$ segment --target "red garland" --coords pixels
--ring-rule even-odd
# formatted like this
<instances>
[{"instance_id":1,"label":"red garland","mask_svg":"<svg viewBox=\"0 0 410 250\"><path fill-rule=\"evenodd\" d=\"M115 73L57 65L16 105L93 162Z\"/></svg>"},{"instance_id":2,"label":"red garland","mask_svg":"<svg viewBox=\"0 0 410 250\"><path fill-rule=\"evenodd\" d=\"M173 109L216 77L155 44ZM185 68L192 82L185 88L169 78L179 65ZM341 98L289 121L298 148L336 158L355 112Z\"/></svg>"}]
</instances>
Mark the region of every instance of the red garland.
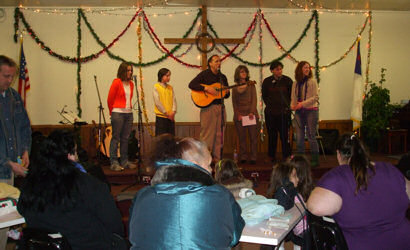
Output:
<instances>
[{"instance_id":1,"label":"red garland","mask_svg":"<svg viewBox=\"0 0 410 250\"><path fill-rule=\"evenodd\" d=\"M100 51L99 52L92 55L91 58L94 59L98 58L101 54L105 52L115 44L125 33L129 28L141 11L141 7L136 13L123 31L105 48L104 48ZM37 38L37 37L35 33L31 28L32 27L27 27L28 32L31 37L35 40L37 41L38 40L41 47L44 50L46 47L43 42ZM75 57L70 59L69 57L67 61L74 62L78 62L79 59L82 63L90 61L92 59L88 58L89 56L86 57L79 58ZM53 56L60 58L60 56L56 54L50 49L47 47L49 49L48 53ZM21 18L23 17L21 12L20 11Z\"/></svg>"},{"instance_id":2,"label":"red garland","mask_svg":"<svg viewBox=\"0 0 410 250\"><path fill-rule=\"evenodd\" d=\"M167 54L169 56L178 62L186 66L194 68L199 68L202 66L198 65L195 65L186 63L177 58L171 53L170 52L161 42L153 30L147 17L144 11L142 11L142 13L150 31L153 35L155 39L160 46Z\"/></svg>"},{"instance_id":3,"label":"red garland","mask_svg":"<svg viewBox=\"0 0 410 250\"><path fill-rule=\"evenodd\" d=\"M280 45L280 48L284 48L283 47L280 42L275 35L272 30L269 24L265 18L263 13L261 13L261 16L268 30L276 42L279 47Z\"/></svg>"},{"instance_id":4,"label":"red garland","mask_svg":"<svg viewBox=\"0 0 410 250\"><path fill-rule=\"evenodd\" d=\"M243 37L245 39L252 28L256 21L256 15L257 15L255 12L254 17L254 18ZM237 49L240 44L237 44L231 51L221 58L221 61L225 60L226 58L231 56L233 52Z\"/></svg>"},{"instance_id":5,"label":"red garland","mask_svg":"<svg viewBox=\"0 0 410 250\"><path fill-rule=\"evenodd\" d=\"M125 33L129 28L141 11L141 8L138 9L138 10L126 27L109 45L105 48L104 48L93 56L94 58L98 58L101 54L105 52L115 44ZM84 62L89 61L84 58L80 58L81 62Z\"/></svg>"}]
</instances>

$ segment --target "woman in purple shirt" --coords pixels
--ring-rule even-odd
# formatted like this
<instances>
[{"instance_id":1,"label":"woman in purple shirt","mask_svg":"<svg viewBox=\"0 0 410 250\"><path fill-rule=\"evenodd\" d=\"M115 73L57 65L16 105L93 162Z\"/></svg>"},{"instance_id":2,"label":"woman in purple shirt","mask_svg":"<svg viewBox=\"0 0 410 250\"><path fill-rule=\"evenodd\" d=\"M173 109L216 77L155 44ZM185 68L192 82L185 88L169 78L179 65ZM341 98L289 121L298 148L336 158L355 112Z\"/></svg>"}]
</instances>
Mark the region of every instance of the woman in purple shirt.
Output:
<instances>
[{"instance_id":1,"label":"woman in purple shirt","mask_svg":"<svg viewBox=\"0 0 410 250\"><path fill-rule=\"evenodd\" d=\"M323 176L309 198L307 203L309 211L318 216L332 216L340 226L348 245L349 249L410 249L410 223L405 216L406 210L409 206L410 184L398 170L389 163L379 162L371 162L360 140L354 135L343 135L336 146L337 152L337 158L340 166L334 168Z\"/></svg>"}]
</instances>

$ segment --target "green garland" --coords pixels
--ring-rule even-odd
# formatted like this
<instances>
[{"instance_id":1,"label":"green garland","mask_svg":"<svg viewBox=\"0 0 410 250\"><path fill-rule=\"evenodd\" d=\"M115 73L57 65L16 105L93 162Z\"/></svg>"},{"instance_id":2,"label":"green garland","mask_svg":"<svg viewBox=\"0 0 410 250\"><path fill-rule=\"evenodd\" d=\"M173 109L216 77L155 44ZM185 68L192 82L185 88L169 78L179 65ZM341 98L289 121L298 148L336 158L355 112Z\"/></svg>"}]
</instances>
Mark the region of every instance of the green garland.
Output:
<instances>
[{"instance_id":1,"label":"green garland","mask_svg":"<svg viewBox=\"0 0 410 250\"><path fill-rule=\"evenodd\" d=\"M277 58L265 63L257 63L248 61L241 58L234 53L232 53L232 56L236 59L245 64L252 66L258 67L262 67L269 66L272 62L277 60L281 60L284 58L294 50L300 43L302 39L306 36L307 32L310 28L311 24L315 17L314 13L313 13L302 33L298 39L294 44L288 51ZM212 25L208 22L208 26L213 34L216 38L219 38L215 30ZM222 45L228 53L230 51L228 47L224 44L222 44Z\"/></svg>"},{"instance_id":2,"label":"green garland","mask_svg":"<svg viewBox=\"0 0 410 250\"><path fill-rule=\"evenodd\" d=\"M101 52L107 52L110 58L123 62L128 61L118 56L111 53L108 48L101 40L96 33L88 21L82 9L78 9L79 14L92 34L94 38L97 42L102 48L100 52L89 55L85 57L74 57L64 56L54 52L37 36L29 24L26 20L23 14L19 8L15 8L15 16L14 14L15 21L14 26L15 32L14 37L14 41L17 42L18 33L19 27L19 20L20 18L25 27L28 31L30 35L40 47L51 55L63 61L74 63L77 63L79 59L82 62L87 62L92 60L97 59ZM129 62L135 66L139 66L144 67L153 65L158 63L164 60L170 56L165 53L161 57L148 63L143 63ZM202 14L201 8L199 9L197 15L194 19L191 26L185 34L184 34L183 38L185 38L190 34L194 27L197 21ZM183 45L179 44L174 47L170 52L173 53L177 51ZM78 38L81 39L81 37Z\"/></svg>"},{"instance_id":3,"label":"green garland","mask_svg":"<svg viewBox=\"0 0 410 250\"><path fill-rule=\"evenodd\" d=\"M313 10L313 15L315 19L315 74L318 85L320 82L320 78L319 59L319 18L317 10Z\"/></svg>"},{"instance_id":4,"label":"green garland","mask_svg":"<svg viewBox=\"0 0 410 250\"><path fill-rule=\"evenodd\" d=\"M77 60L77 97L76 95L77 103L77 114L80 119L82 115L81 102L81 60ZM81 58L81 42L82 38L81 33L81 21L80 8L77 13L77 31L78 35L77 44L77 58Z\"/></svg>"},{"instance_id":5,"label":"green garland","mask_svg":"<svg viewBox=\"0 0 410 250\"><path fill-rule=\"evenodd\" d=\"M164 53L164 55L157 59L150 62L145 63L131 62L127 60L126 60L119 56L112 53L107 49L106 51L109 57L115 60L131 63L133 66L140 67L145 67L153 65L158 63L164 60L170 56L166 53ZM84 21L94 38L97 42L102 48L106 48L106 45L103 43L94 30L81 9L81 14ZM195 24L201 15L202 13L200 8L197 14L197 15L194 19L191 26L184 35L183 38L186 38L190 34L193 29L195 25ZM170 53L173 53L180 49L182 45L180 43L170 50Z\"/></svg>"}]
</instances>

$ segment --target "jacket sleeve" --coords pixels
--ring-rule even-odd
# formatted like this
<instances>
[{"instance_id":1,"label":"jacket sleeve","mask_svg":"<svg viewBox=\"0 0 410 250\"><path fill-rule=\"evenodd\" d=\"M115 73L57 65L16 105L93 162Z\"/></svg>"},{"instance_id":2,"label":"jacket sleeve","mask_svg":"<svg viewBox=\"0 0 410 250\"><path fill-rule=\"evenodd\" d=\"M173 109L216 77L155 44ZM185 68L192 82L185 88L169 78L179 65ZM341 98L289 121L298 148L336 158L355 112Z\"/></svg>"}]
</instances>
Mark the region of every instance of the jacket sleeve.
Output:
<instances>
[{"instance_id":1,"label":"jacket sleeve","mask_svg":"<svg viewBox=\"0 0 410 250\"><path fill-rule=\"evenodd\" d=\"M234 121L237 121L238 115L239 114L238 109L238 104L237 106L238 99L237 101L238 97L237 96L238 94L236 89L233 89L232 92L232 101L234 116Z\"/></svg>"},{"instance_id":2,"label":"jacket sleeve","mask_svg":"<svg viewBox=\"0 0 410 250\"><path fill-rule=\"evenodd\" d=\"M202 76L203 73L202 72L200 73L193 79L191 81L189 84L189 88L192 90L199 91L204 91L204 87L200 84L203 84L204 82Z\"/></svg>"},{"instance_id":3,"label":"jacket sleeve","mask_svg":"<svg viewBox=\"0 0 410 250\"><path fill-rule=\"evenodd\" d=\"M123 237L125 236L124 229L122 222L121 215L117 207L113 198L108 189L107 185L91 176L86 176L91 179L87 185L92 185L88 190L86 199L89 203L89 208L93 211L95 215L101 222L105 227L107 231L118 234Z\"/></svg>"},{"instance_id":4,"label":"jacket sleeve","mask_svg":"<svg viewBox=\"0 0 410 250\"><path fill-rule=\"evenodd\" d=\"M250 86L251 90L251 101L250 105L251 109L250 109L253 114L257 117L259 117L257 110L257 98L256 89L255 85L252 85Z\"/></svg>"},{"instance_id":5,"label":"jacket sleeve","mask_svg":"<svg viewBox=\"0 0 410 250\"><path fill-rule=\"evenodd\" d=\"M31 149L32 138L31 134L32 134L30 122L27 112L23 105L24 102L22 100L20 95L16 94L15 98L18 100L18 104L22 106L19 109L21 108L22 112L21 115L23 115L19 118L23 118L17 123L19 124L18 131L20 133L21 143L20 147L21 153L24 153L26 150L29 154Z\"/></svg>"},{"instance_id":6,"label":"jacket sleeve","mask_svg":"<svg viewBox=\"0 0 410 250\"><path fill-rule=\"evenodd\" d=\"M297 102L297 97L295 91L295 89L297 84L295 81L292 85L291 92L291 100L290 107L293 111L293 107L296 106Z\"/></svg>"},{"instance_id":7,"label":"jacket sleeve","mask_svg":"<svg viewBox=\"0 0 410 250\"><path fill-rule=\"evenodd\" d=\"M118 91L118 84L117 79L114 79L111 85L108 95L107 99L107 103L109 110L110 115L111 115L115 99L116 96Z\"/></svg>"},{"instance_id":8,"label":"jacket sleeve","mask_svg":"<svg viewBox=\"0 0 410 250\"><path fill-rule=\"evenodd\" d=\"M226 76L224 75L222 75L222 79L224 82L220 84L223 84L224 86L229 87L229 84ZM226 95L225 95L224 99L229 98L231 93L230 92Z\"/></svg>"},{"instance_id":9,"label":"jacket sleeve","mask_svg":"<svg viewBox=\"0 0 410 250\"><path fill-rule=\"evenodd\" d=\"M238 203L237 203L232 195L230 195L231 202L232 206L232 211L234 223L234 226L233 239L230 245L232 247L233 247L238 244L239 241L244 227L245 226L245 222L241 216L242 211Z\"/></svg>"},{"instance_id":10,"label":"jacket sleeve","mask_svg":"<svg viewBox=\"0 0 410 250\"><path fill-rule=\"evenodd\" d=\"M268 93L268 78L265 78L262 84L262 98L266 106L270 107L271 106L270 99Z\"/></svg>"},{"instance_id":11,"label":"jacket sleeve","mask_svg":"<svg viewBox=\"0 0 410 250\"><path fill-rule=\"evenodd\" d=\"M303 107L311 107L315 106L319 99L318 90L318 86L316 80L312 79L311 78L308 82L308 84L306 87L308 88L307 93L310 95L308 96L307 96L305 101L302 102Z\"/></svg>"}]
</instances>

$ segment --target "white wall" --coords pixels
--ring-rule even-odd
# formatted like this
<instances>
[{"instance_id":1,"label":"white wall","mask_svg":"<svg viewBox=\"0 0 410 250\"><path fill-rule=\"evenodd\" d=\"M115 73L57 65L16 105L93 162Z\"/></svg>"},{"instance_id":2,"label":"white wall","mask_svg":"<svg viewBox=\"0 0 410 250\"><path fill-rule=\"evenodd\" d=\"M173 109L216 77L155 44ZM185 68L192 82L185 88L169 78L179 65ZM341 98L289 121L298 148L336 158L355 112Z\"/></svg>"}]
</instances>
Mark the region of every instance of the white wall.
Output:
<instances>
[{"instance_id":1,"label":"white wall","mask_svg":"<svg viewBox=\"0 0 410 250\"><path fill-rule=\"evenodd\" d=\"M42 50L26 32L24 36L24 47L30 76L31 88L28 94L28 112L33 125L56 124L62 119L56 111L68 104L68 110L76 111L77 65L61 61ZM410 86L408 82L410 33L408 29L410 22L410 12L374 12L370 79L378 82L381 67L387 68L387 80L386 87L390 89L392 102L410 98ZM320 120L349 119L352 94L355 48L346 58L337 64L321 72L320 97ZM161 63L142 69L146 104L149 120L154 122L152 94L152 88L157 78L157 71L164 66L172 71L171 83L176 91L178 105L177 122L199 122L199 109L192 104L188 83L200 71L182 65L169 58ZM342 56L354 40L365 19L364 14L321 13L320 18L320 65L328 64ZM76 56L77 38L76 13L63 15L39 13L23 10L26 19L38 36L54 51L63 55ZM81 104L83 112L82 118L88 122L92 120L98 121L98 100L93 75L97 76L99 87L107 121L110 122L106 105L108 90L120 63L104 54L97 59L82 65L81 77L82 81L82 89ZM144 10L160 39L182 37L196 15L196 9L163 8L148 8ZM264 9L265 16L284 48L290 48L300 35L311 15L311 12L302 13L293 9L291 14L283 10ZM208 18L220 37L242 37L250 23L256 10L240 9L232 10L229 14L227 9L210 9L208 11ZM122 10L116 15L86 14L95 31L106 44L110 43L125 27L131 19L134 10ZM6 8L6 17L0 20L1 40L0 54L8 55L18 61L19 45L13 42L14 25L14 8ZM135 21L128 32L119 40L110 51L130 61L137 62L138 51L136 29L138 21ZM306 60L314 64L314 23L306 37L292 54L299 60ZM281 54L269 33L263 25L263 62L269 61ZM82 21L82 57L102 50ZM143 28L143 62L151 61L161 56ZM257 62L259 54L258 30L256 30L249 48L240 56L248 61ZM222 72L226 74L230 83L233 84L234 69L241 63L232 57L222 63ZM367 59L368 26L361 39L362 69L364 73ZM194 47L182 60L192 64L200 64L199 53ZM294 79L294 69L296 65L288 59L284 59L284 73ZM258 67L249 67L252 79L259 81L260 75ZM232 106L229 98L227 104L228 120L232 121ZM266 66L263 71L263 78L271 74ZM165 15L154 16L153 14L173 13L172 17ZM176 55L187 49L186 45ZM166 45L168 49L175 45ZM133 70L138 74L138 68ZM189 15L183 13L188 10Z\"/></svg>"}]
</instances>

